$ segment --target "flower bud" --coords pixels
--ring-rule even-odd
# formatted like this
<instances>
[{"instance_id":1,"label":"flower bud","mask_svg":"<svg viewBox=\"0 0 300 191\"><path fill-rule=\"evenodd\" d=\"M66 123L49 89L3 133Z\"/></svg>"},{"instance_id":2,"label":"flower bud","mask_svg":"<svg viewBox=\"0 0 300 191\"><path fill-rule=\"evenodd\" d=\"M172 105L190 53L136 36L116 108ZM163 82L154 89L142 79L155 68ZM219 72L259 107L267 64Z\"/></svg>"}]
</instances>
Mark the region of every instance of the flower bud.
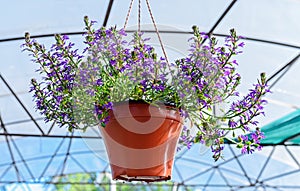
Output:
<instances>
[{"instance_id":1,"label":"flower bud","mask_svg":"<svg viewBox=\"0 0 300 191\"><path fill-rule=\"evenodd\" d=\"M89 24L89 20L88 16L84 16L84 22L87 27Z\"/></svg>"},{"instance_id":2,"label":"flower bud","mask_svg":"<svg viewBox=\"0 0 300 191\"><path fill-rule=\"evenodd\" d=\"M63 41L60 35L59 34L55 34L55 38L58 46L62 46L63 45Z\"/></svg>"},{"instance_id":3,"label":"flower bud","mask_svg":"<svg viewBox=\"0 0 300 191\"><path fill-rule=\"evenodd\" d=\"M25 32L25 42L29 43L30 41L30 33L29 32Z\"/></svg>"},{"instance_id":4,"label":"flower bud","mask_svg":"<svg viewBox=\"0 0 300 191\"><path fill-rule=\"evenodd\" d=\"M266 74L265 73L261 73L260 75L261 79L261 81L263 85L266 84Z\"/></svg>"}]
</instances>

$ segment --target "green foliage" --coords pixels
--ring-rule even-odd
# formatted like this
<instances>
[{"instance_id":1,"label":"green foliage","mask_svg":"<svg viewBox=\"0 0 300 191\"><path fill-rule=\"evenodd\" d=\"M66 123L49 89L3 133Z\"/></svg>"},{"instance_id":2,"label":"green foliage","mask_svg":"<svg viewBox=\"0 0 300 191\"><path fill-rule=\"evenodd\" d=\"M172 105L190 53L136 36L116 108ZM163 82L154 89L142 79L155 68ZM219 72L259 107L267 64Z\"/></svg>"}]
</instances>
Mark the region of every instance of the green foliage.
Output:
<instances>
[{"instance_id":1,"label":"green foliage","mask_svg":"<svg viewBox=\"0 0 300 191\"><path fill-rule=\"evenodd\" d=\"M75 174L72 174L61 177L58 178L57 184L55 184L55 189L58 191L113 191L114 189L117 191L173 191L174 185L171 181L165 182L152 183L130 182L112 182L110 178L107 175L103 174L100 175L95 173L85 174L87 173L79 173ZM186 191L191 191L192 189L185 188ZM98 183L100 177L101 181Z\"/></svg>"}]
</instances>

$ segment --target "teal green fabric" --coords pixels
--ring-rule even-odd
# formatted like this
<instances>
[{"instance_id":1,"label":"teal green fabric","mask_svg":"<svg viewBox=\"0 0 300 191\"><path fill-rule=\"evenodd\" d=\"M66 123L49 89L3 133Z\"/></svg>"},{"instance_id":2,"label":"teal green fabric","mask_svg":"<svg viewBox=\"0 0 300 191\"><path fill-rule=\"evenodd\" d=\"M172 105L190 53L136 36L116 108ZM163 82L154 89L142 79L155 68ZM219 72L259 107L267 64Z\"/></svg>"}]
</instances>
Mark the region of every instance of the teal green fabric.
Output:
<instances>
[{"instance_id":1,"label":"teal green fabric","mask_svg":"<svg viewBox=\"0 0 300 191\"><path fill-rule=\"evenodd\" d=\"M263 144L271 145L280 144L300 144L300 136L299 138L300 132L300 110L298 110L285 116L263 127L262 128L262 132L263 131L266 137L265 139L260 142Z\"/></svg>"}]
</instances>

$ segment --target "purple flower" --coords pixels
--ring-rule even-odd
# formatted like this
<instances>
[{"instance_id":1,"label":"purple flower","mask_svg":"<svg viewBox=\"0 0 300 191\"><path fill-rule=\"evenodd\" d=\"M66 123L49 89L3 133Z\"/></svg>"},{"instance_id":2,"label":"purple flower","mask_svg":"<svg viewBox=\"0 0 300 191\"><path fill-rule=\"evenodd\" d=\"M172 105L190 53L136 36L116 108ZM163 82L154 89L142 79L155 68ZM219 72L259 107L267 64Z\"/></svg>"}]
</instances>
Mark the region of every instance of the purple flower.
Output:
<instances>
[{"instance_id":1,"label":"purple flower","mask_svg":"<svg viewBox=\"0 0 300 191\"><path fill-rule=\"evenodd\" d=\"M37 71L42 75L42 83L32 79L30 90L36 103L36 107L45 117L45 121L56 120L60 126L68 126L69 130L84 128L93 125L100 125L105 126L109 120L109 112L113 107L113 103L126 100L143 100L147 102L163 102L174 107L178 110L183 121L192 127L184 127L179 141L189 149L196 141L210 146L215 160L222 158L224 143L228 133L240 130L246 133L237 136L233 133L236 142L242 153L251 153L255 150L261 150L260 142L264 135L258 129L253 132L249 131L258 125L257 116L265 114L263 110L266 102L262 97L269 92L264 74L261 78L245 96L239 96L238 87L241 81L241 77L236 70L238 63L233 57L241 53L245 43L239 41L241 37L233 30L230 31L230 36L226 38L224 46L219 46L216 38L204 33L200 33L197 27L193 27L194 31L194 37L189 39L190 45L188 56L170 63L166 58L157 55L153 46L147 44L148 38L144 38L142 33L135 33L129 42L125 40L127 35L124 29L118 30L114 27L108 28L102 27L96 30L92 28L95 22L85 17L86 31L84 37L87 48L84 49L85 57L75 48L75 44L65 35L55 35L56 43L52 45L50 49L46 50L45 46L27 37L23 46L33 57L33 61L39 64ZM195 134L191 135L191 128L198 129ZM78 126L79 122L85 126L83 128Z\"/></svg>"},{"instance_id":2,"label":"purple flower","mask_svg":"<svg viewBox=\"0 0 300 191\"><path fill-rule=\"evenodd\" d=\"M96 82L96 85L99 86L103 85L103 81L100 79L99 78Z\"/></svg>"}]
</instances>

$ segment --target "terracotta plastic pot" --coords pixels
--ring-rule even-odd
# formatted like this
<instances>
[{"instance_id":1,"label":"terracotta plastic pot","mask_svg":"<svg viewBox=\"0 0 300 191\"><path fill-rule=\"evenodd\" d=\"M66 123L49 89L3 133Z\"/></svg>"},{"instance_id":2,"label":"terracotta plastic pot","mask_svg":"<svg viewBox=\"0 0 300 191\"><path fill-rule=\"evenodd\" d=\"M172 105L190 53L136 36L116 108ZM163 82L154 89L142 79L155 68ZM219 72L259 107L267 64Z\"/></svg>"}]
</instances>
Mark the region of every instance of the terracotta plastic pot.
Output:
<instances>
[{"instance_id":1,"label":"terracotta plastic pot","mask_svg":"<svg viewBox=\"0 0 300 191\"><path fill-rule=\"evenodd\" d=\"M110 163L113 178L118 179L131 181L134 180L151 182L156 181L169 180L171 177L174 155L175 154L178 140L182 127L182 119L178 111L171 107L163 105L155 106L140 102L121 102L116 104L115 104L109 114L110 118L108 123L105 128L100 128L106 147Z\"/></svg>"}]
</instances>

